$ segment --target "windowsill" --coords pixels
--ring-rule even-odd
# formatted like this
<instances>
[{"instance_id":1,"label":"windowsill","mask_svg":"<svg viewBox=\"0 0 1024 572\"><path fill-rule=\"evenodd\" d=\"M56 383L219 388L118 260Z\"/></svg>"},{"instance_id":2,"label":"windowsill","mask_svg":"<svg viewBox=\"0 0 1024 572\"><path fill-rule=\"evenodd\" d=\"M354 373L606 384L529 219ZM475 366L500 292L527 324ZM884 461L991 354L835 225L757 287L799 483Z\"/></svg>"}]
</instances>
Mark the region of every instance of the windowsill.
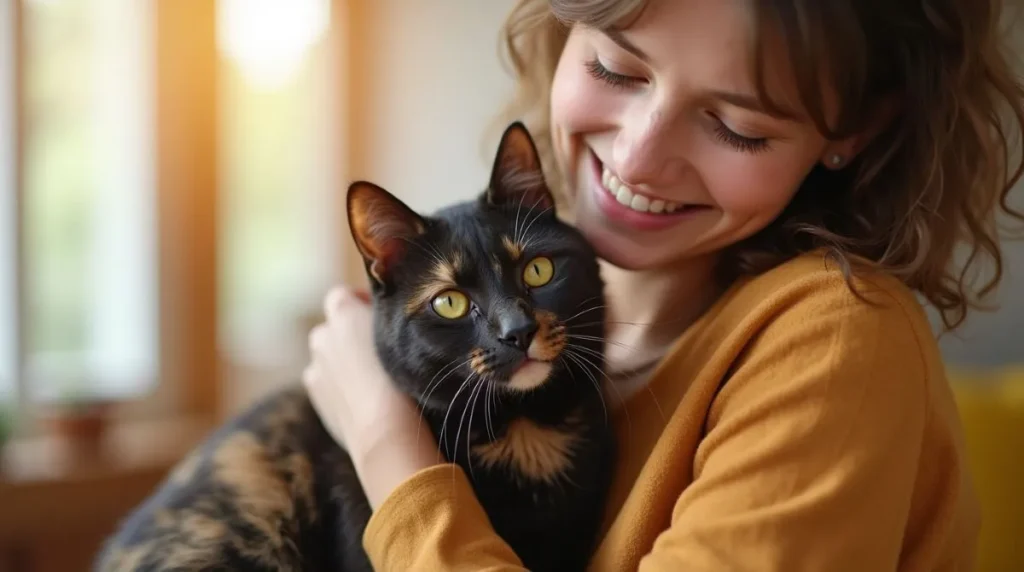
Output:
<instances>
[{"instance_id":1,"label":"windowsill","mask_svg":"<svg viewBox=\"0 0 1024 572\"><path fill-rule=\"evenodd\" d=\"M77 454L57 437L48 434L14 439L6 445L0 470L0 486L14 486L53 481L81 481L101 478L107 475L171 464L185 455L209 429L209 425L198 420L180 417L167 420L122 422L110 427L101 456L85 456Z\"/></svg>"},{"instance_id":2,"label":"windowsill","mask_svg":"<svg viewBox=\"0 0 1024 572\"><path fill-rule=\"evenodd\" d=\"M211 425L196 419L179 418L165 421L127 422L111 427L106 439L102 455L85 457L76 453L51 434L15 439L5 446L0 472L0 544L39 532L88 526L93 523L120 519L154 489L172 467L209 432Z\"/></svg>"}]
</instances>

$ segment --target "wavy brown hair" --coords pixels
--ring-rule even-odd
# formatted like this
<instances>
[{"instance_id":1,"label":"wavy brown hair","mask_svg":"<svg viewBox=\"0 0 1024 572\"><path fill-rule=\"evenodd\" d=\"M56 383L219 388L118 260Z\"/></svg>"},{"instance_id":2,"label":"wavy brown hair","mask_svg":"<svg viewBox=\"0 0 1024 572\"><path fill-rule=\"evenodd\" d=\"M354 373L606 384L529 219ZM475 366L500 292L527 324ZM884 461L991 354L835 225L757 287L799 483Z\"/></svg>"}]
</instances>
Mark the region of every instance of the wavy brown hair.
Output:
<instances>
[{"instance_id":1,"label":"wavy brown hair","mask_svg":"<svg viewBox=\"0 0 1024 572\"><path fill-rule=\"evenodd\" d=\"M857 269L878 269L892 274L925 297L938 310L946 329L955 329L998 283L1004 271L997 227L1001 217L1024 221L1024 215L1008 203L1009 193L1024 171L1020 143L1024 127L1024 86L1012 66L1003 30L1002 0L828 1L762 0L751 2L754 76L764 106L775 107L763 80L765 37L783 38L802 104L820 132L830 139L844 138L863 125L886 97L903 103L891 124L839 172L815 166L784 213L760 233L734 246L724 258L725 270L732 275L759 273L801 253L823 247L841 267L849 283ZM571 26L579 24L601 29L625 26L643 10L646 0L520 0L509 14L502 31L503 55L517 78L517 91L500 119L522 118L531 128L556 192L565 184L554 157L548 113L552 78ZM838 96L839 112L830 125L825 116L821 86L830 85Z\"/></svg>"}]
</instances>

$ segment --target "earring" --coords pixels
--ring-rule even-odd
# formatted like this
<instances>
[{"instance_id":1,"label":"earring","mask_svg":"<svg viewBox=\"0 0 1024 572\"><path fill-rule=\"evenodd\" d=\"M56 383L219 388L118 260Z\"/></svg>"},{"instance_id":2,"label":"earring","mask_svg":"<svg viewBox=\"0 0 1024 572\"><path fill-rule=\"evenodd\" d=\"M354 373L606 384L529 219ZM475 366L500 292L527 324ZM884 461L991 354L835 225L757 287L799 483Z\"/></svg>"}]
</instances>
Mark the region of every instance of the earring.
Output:
<instances>
[{"instance_id":1,"label":"earring","mask_svg":"<svg viewBox=\"0 0 1024 572\"><path fill-rule=\"evenodd\" d=\"M839 154L834 154L830 157L830 161L833 166L836 167L840 166L844 161L843 157Z\"/></svg>"}]
</instances>

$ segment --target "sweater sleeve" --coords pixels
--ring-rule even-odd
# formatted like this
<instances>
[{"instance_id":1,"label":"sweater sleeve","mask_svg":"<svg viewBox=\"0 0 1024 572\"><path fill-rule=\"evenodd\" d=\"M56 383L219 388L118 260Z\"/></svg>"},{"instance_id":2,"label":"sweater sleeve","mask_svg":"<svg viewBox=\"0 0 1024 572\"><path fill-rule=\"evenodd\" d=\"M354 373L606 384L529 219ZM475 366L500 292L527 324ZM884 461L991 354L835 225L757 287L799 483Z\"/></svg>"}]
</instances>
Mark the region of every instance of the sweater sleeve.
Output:
<instances>
[{"instance_id":1,"label":"sweater sleeve","mask_svg":"<svg viewBox=\"0 0 1024 572\"><path fill-rule=\"evenodd\" d=\"M685 570L832 571L897 570L926 424L926 366L918 340L921 333L899 302L890 298L875 307L852 301L847 292L796 302L782 310L748 345L710 408L705 437L693 462L694 479L674 504L671 523L641 562L640 571Z\"/></svg>"},{"instance_id":2,"label":"sweater sleeve","mask_svg":"<svg viewBox=\"0 0 1024 572\"><path fill-rule=\"evenodd\" d=\"M375 570L381 571L440 570L450 571L521 572L527 570L507 543L496 533L461 467L453 464L444 464L423 469L401 483L373 514L363 535L363 545Z\"/></svg>"}]
</instances>

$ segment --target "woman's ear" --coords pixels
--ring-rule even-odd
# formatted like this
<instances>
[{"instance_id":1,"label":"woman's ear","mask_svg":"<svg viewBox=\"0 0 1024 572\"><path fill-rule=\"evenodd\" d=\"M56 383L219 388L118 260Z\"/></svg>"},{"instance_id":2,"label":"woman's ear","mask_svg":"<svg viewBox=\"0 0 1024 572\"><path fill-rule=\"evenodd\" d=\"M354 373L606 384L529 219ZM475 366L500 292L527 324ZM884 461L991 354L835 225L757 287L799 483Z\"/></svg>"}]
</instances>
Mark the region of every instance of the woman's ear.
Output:
<instances>
[{"instance_id":1,"label":"woman's ear","mask_svg":"<svg viewBox=\"0 0 1024 572\"><path fill-rule=\"evenodd\" d=\"M903 108L901 99L893 94L882 99L875 106L864 128L852 136L828 143L820 160L825 167L834 170L842 169L850 163L880 134L892 124L898 114Z\"/></svg>"}]
</instances>

